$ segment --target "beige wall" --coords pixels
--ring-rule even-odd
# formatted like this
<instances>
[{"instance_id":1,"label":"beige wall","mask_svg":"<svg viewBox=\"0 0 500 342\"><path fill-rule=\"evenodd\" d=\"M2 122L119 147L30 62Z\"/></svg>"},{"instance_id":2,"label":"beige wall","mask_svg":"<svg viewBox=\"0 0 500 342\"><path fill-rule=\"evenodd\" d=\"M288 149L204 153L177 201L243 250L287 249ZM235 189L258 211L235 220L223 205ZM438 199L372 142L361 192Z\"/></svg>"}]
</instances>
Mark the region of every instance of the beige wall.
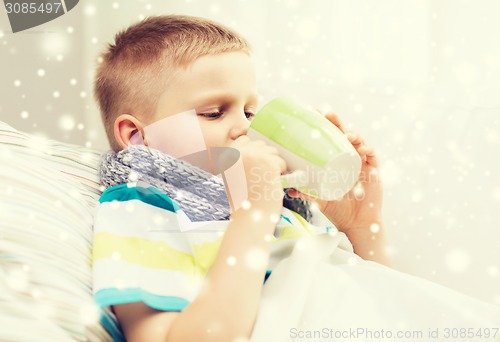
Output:
<instances>
[{"instance_id":1,"label":"beige wall","mask_svg":"<svg viewBox=\"0 0 500 342\"><path fill-rule=\"evenodd\" d=\"M87 99L82 96L82 92L88 92L84 77L84 58L85 54L84 17L76 9L53 21L38 27L12 34L4 10L0 11L0 28L2 32L0 40L0 87L1 91L0 104L0 119L24 131L45 135L55 139L83 144L87 141L85 120Z\"/></svg>"}]
</instances>

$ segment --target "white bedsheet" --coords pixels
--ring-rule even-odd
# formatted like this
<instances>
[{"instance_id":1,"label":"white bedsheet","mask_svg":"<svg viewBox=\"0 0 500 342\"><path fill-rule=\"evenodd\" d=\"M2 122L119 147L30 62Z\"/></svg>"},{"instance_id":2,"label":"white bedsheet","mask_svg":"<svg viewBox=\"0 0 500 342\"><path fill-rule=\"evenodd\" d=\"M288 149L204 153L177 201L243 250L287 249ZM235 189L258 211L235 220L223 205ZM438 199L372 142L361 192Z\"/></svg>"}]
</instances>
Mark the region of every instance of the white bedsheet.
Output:
<instances>
[{"instance_id":1,"label":"white bedsheet","mask_svg":"<svg viewBox=\"0 0 500 342\"><path fill-rule=\"evenodd\" d=\"M460 341L500 341L500 307L477 300L437 284L392 269L373 262L366 261L353 254L345 234L339 233L335 235L324 234L301 240L290 248L290 255L278 264L264 287L261 304L251 341L255 342L280 341Z\"/></svg>"}]
</instances>

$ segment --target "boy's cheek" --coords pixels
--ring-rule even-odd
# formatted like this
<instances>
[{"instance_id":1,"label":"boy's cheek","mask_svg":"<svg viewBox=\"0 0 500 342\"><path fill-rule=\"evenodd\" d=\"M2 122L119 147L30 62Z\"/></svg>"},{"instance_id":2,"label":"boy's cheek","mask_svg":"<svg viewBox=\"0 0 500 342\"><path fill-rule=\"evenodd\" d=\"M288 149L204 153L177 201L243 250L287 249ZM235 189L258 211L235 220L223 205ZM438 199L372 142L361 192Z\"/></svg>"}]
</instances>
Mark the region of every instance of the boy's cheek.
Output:
<instances>
[{"instance_id":1,"label":"boy's cheek","mask_svg":"<svg viewBox=\"0 0 500 342\"><path fill-rule=\"evenodd\" d=\"M206 145L202 128L194 110L190 110L184 112L169 116L144 127L144 130L149 146L172 156L176 158L180 158L197 152L206 150Z\"/></svg>"}]
</instances>

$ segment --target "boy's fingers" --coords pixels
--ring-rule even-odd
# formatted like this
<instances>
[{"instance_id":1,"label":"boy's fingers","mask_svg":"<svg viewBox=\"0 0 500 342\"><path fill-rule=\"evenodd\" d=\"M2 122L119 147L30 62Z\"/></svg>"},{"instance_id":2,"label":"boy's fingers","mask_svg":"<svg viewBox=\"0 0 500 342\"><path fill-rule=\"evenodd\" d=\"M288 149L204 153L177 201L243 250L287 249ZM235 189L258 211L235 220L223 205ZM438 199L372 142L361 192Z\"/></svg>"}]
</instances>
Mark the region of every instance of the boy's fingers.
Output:
<instances>
[{"instance_id":1,"label":"boy's fingers","mask_svg":"<svg viewBox=\"0 0 500 342\"><path fill-rule=\"evenodd\" d=\"M364 139L359 135L351 132L347 132L346 135L348 139L355 148L357 148L362 145L364 144Z\"/></svg>"},{"instance_id":2,"label":"boy's fingers","mask_svg":"<svg viewBox=\"0 0 500 342\"><path fill-rule=\"evenodd\" d=\"M334 113L327 113L325 116L328 120L336 126L346 135L348 139L355 148L359 148L358 147L363 145L364 143L364 139L358 134L352 132L348 132L345 128L345 127L342 123L338 115Z\"/></svg>"},{"instance_id":3,"label":"boy's fingers","mask_svg":"<svg viewBox=\"0 0 500 342\"><path fill-rule=\"evenodd\" d=\"M367 160L365 161L372 166L377 167L378 165L378 159L374 149L370 147L364 145L364 139L358 134L351 132L347 132L340 119L335 113L327 113L325 116L328 120L338 127L347 137L348 139L361 156L363 160Z\"/></svg>"},{"instance_id":4,"label":"boy's fingers","mask_svg":"<svg viewBox=\"0 0 500 342\"><path fill-rule=\"evenodd\" d=\"M278 158L277 161L280 168L280 173L283 174L287 171L287 168L286 163L283 158L282 158L278 156L275 158Z\"/></svg>"},{"instance_id":5,"label":"boy's fingers","mask_svg":"<svg viewBox=\"0 0 500 342\"><path fill-rule=\"evenodd\" d=\"M374 148L364 145L357 149L358 152L364 161L365 160L367 161L365 162L371 166L376 167L378 166L378 158Z\"/></svg>"},{"instance_id":6,"label":"boy's fingers","mask_svg":"<svg viewBox=\"0 0 500 342\"><path fill-rule=\"evenodd\" d=\"M299 192L297 190L293 189L288 189L287 194L290 197L294 198L298 198L299 196Z\"/></svg>"},{"instance_id":7,"label":"boy's fingers","mask_svg":"<svg viewBox=\"0 0 500 342\"><path fill-rule=\"evenodd\" d=\"M301 198L307 200L313 200L316 198L307 195L295 189L291 188L292 189L288 189L287 194L289 197L296 198Z\"/></svg>"},{"instance_id":8,"label":"boy's fingers","mask_svg":"<svg viewBox=\"0 0 500 342\"><path fill-rule=\"evenodd\" d=\"M335 113L327 113L325 116L328 120L341 130L341 132L345 134L346 132L346 130L339 118Z\"/></svg>"},{"instance_id":9,"label":"boy's fingers","mask_svg":"<svg viewBox=\"0 0 500 342\"><path fill-rule=\"evenodd\" d=\"M369 164L374 167L378 167L379 163L377 155L376 155L374 151L373 154L367 154L366 160L368 164Z\"/></svg>"}]
</instances>

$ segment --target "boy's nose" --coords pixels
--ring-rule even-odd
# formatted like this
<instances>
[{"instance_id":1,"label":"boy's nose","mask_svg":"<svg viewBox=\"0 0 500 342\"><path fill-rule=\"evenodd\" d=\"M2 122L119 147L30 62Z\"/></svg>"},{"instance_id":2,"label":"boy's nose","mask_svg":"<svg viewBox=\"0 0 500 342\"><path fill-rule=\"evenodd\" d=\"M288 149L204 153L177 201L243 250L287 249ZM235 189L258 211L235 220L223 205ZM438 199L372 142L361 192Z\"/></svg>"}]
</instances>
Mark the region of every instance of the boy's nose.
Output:
<instances>
[{"instance_id":1,"label":"boy's nose","mask_svg":"<svg viewBox=\"0 0 500 342\"><path fill-rule=\"evenodd\" d=\"M235 139L243 135L246 135L250 125L250 122L244 113L241 114L243 115L239 115L238 118L234 124L234 125L231 132L231 139Z\"/></svg>"}]
</instances>

